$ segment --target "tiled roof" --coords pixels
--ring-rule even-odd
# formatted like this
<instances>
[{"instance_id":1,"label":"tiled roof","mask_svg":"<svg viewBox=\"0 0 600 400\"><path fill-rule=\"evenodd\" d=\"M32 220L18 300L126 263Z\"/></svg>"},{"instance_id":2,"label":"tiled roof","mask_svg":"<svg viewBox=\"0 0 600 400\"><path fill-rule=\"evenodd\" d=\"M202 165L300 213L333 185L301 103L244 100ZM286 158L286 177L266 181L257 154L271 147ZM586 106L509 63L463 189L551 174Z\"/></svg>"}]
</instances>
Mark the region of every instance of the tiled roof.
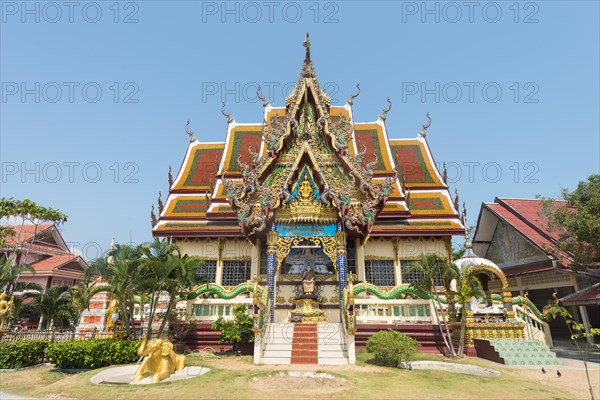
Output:
<instances>
[{"instance_id":1,"label":"tiled roof","mask_svg":"<svg viewBox=\"0 0 600 400\"><path fill-rule=\"evenodd\" d=\"M328 164L332 175L340 179L351 170L356 169L352 165L353 156L364 153L364 165L375 160L373 182L380 184L398 171L400 178L392 184L391 191L382 210L378 208L373 233L403 230L413 235L424 234L452 235L462 233L464 229L445 182L436 165L425 136L407 139L390 139L384 115L371 122L354 122L351 103L340 106L329 106L329 101L323 102L316 85L316 76L308 78L303 74L293 93L296 99L314 99L316 113L325 119L314 120L311 126L330 126L323 138L312 142L311 146L330 146L335 159ZM319 164L305 140L296 154L286 154L286 160L277 165L284 145L289 145L294 129L287 124L288 110L294 111L293 101L284 107L265 106L261 121L254 123L239 123L233 120L228 121L224 143L200 143L197 139L191 142L177 177L169 190L169 195L153 231L153 235L168 236L175 234L180 236L243 235L242 229L234 227L238 216L228 203L223 183L224 178L232 184L242 178L239 161L250 166L253 154L266 155L268 146L271 156L259 167L271 178L276 168L289 168L284 177L284 185L298 169L300 162ZM277 135L268 136L274 143L264 143L263 136L270 129L278 129ZM378 224L378 219L395 222L394 228ZM312 117L298 117L297 127ZM405 189L410 189L410 204L408 204ZM313 165L315 171L321 166Z\"/></svg>"},{"instance_id":2,"label":"tiled roof","mask_svg":"<svg viewBox=\"0 0 600 400\"><path fill-rule=\"evenodd\" d=\"M537 200L529 200L496 198L496 202L492 203L484 203L484 207L511 226L523 236L544 252L548 254L553 254L563 266L568 267L572 262L570 257L567 253L560 251L556 251L556 233L548 230L545 219L542 215L541 201Z\"/></svg>"},{"instance_id":3,"label":"tiled roof","mask_svg":"<svg viewBox=\"0 0 600 400\"><path fill-rule=\"evenodd\" d=\"M36 226L28 224L29 225L11 225L10 227L14 230L15 234L14 236L7 235L5 238L6 244L13 245L18 242L19 243L25 242L31 239L36 235L39 235L43 232L54 226L53 224L41 224Z\"/></svg>"},{"instance_id":4,"label":"tiled roof","mask_svg":"<svg viewBox=\"0 0 600 400\"><path fill-rule=\"evenodd\" d=\"M600 282L599 282L591 286L564 297L560 299L561 303L566 306L589 305L593 305L600 306Z\"/></svg>"}]
</instances>

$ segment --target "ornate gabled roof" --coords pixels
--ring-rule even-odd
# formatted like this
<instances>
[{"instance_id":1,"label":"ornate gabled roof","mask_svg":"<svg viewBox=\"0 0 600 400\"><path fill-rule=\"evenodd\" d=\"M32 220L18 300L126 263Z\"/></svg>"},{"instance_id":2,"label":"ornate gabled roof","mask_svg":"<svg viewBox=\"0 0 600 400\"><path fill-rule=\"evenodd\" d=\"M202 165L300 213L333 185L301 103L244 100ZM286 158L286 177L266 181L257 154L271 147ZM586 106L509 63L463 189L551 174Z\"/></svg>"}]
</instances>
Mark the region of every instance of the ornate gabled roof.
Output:
<instances>
[{"instance_id":1,"label":"ornate gabled roof","mask_svg":"<svg viewBox=\"0 0 600 400\"><path fill-rule=\"evenodd\" d=\"M270 224L297 222L325 223L340 222L352 236L411 234L445 235L462 233L464 229L445 183L434 162L423 134L415 139L389 140L385 120L391 104L376 121L365 123L354 122L351 105L358 93L345 106L331 106L329 98L320 87L310 55L310 43L307 35L305 57L297 84L283 107L274 107L264 101L263 123L240 124L229 117L225 143L201 143L193 136L177 178L170 187L169 196L164 207L159 203L160 218L153 225L153 234L160 236L243 236L262 235Z\"/></svg>"}]
</instances>

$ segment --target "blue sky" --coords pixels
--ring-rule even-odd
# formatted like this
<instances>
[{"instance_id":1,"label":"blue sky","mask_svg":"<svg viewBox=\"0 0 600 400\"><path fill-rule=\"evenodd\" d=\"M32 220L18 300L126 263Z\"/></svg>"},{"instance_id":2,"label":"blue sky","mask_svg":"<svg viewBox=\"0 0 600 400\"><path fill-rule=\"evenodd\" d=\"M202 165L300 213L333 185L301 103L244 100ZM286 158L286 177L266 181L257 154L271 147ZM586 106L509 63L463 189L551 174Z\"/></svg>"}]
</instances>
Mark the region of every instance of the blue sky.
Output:
<instances>
[{"instance_id":1,"label":"blue sky","mask_svg":"<svg viewBox=\"0 0 600 400\"><path fill-rule=\"evenodd\" d=\"M493 201L494 196L528 198L536 195L557 196L563 187L571 187L600 169L599 116L599 3L595 1L487 2L332 2L205 2L197 1L71 2L2 1L0 49L1 113L0 118L1 196L29 199L62 210L70 217L63 229L64 238L90 258L107 247L113 234L120 241L142 242L150 238L149 210L160 189L166 194L168 165L177 171L189 141L183 127L188 119L199 140L223 141L227 122L219 112L222 99L238 122L258 122L263 108L255 96L255 84L261 84L273 104L280 106L297 77L304 54L302 42L307 31L311 33L312 57L322 86L328 90L334 103L343 104L360 81L362 92L353 107L356 121L375 121L390 96L394 106L386 121L391 137L415 137L429 112L433 120L427 136L437 163L447 162L452 192L456 186L469 211L469 224L475 224L481 202Z\"/></svg>"}]
</instances>

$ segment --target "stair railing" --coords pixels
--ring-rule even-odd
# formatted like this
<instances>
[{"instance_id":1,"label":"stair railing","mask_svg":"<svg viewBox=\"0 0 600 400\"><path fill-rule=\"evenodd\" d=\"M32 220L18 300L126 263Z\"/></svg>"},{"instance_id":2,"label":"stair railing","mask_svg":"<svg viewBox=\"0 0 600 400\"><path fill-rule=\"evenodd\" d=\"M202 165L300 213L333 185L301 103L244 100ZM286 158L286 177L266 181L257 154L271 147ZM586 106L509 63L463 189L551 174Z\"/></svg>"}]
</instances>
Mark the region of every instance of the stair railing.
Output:
<instances>
[{"instance_id":1,"label":"stair railing","mask_svg":"<svg viewBox=\"0 0 600 400\"><path fill-rule=\"evenodd\" d=\"M513 308L516 320L525 324L525 338L528 339L543 341L547 346L552 347L553 345L549 324L537 317L533 311L525 304L514 304Z\"/></svg>"}]
</instances>

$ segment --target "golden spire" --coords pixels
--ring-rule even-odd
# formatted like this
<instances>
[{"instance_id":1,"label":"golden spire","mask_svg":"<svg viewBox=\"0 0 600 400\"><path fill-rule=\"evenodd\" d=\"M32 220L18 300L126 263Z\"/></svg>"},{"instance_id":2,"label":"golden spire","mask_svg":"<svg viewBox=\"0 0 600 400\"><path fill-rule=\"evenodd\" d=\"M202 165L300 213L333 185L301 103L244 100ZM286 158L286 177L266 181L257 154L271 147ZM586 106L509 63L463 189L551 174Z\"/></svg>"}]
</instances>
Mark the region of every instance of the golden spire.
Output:
<instances>
[{"instance_id":1,"label":"golden spire","mask_svg":"<svg viewBox=\"0 0 600 400\"><path fill-rule=\"evenodd\" d=\"M309 62L311 61L310 52L310 42L309 33L307 32L303 45L306 49L305 56L305 62Z\"/></svg>"}]
</instances>

